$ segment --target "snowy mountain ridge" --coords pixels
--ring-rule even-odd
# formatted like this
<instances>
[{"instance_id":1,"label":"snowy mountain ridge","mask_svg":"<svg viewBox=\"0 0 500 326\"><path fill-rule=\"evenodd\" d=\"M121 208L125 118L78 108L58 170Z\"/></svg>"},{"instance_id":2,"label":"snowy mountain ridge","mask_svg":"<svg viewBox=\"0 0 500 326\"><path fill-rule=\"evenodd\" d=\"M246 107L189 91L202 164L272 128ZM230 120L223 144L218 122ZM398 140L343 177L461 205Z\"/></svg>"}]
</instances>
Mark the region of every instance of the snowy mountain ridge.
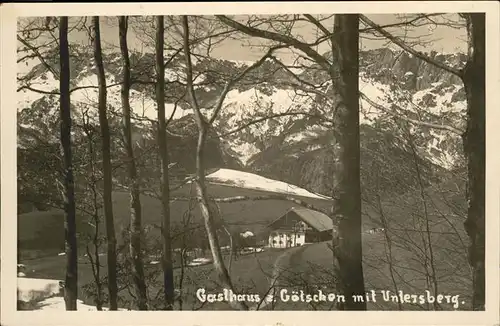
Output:
<instances>
[{"instance_id":1,"label":"snowy mountain ridge","mask_svg":"<svg viewBox=\"0 0 500 326\"><path fill-rule=\"evenodd\" d=\"M251 166L257 157L269 149L298 146L303 151L319 150L323 145L314 140L323 137L331 128L331 124L312 119L306 115L313 111L330 117L328 103L322 103L316 94L304 92L288 85L291 78L290 74L276 69L276 65L267 61L251 78L265 78L254 85L239 85L228 93L218 119L214 126L221 138L221 144L245 166ZM462 85L456 80L414 57L387 49L378 49L361 52L359 90L371 101L361 98L360 124L391 132L400 127L400 121L409 118L427 123L451 125L458 130L462 129L466 104ZM21 128L39 128L40 124L55 126L58 116L58 96L46 92L58 92L58 80L44 67L36 66L32 71L28 85L42 93L25 88L18 92L18 117ZM130 97L136 125L147 130L157 118L154 86L149 82L154 74L154 58L147 54L137 55L132 54L132 79L143 82L133 86ZM97 80L92 54L77 47L80 61L72 64L72 87L79 89L71 92L71 101L74 108L74 120L79 121L85 116L97 121ZM213 59L195 60L196 92L204 112L210 111L226 79L245 68L252 63ZM452 168L461 154L458 149L459 137L446 130L423 128L417 125L411 125L410 132L415 133L415 142L422 156L441 167ZM182 96L185 79L183 59L179 58L173 60L166 70L166 116L174 121L188 117L192 112L187 103L178 99ZM121 70L119 53L105 55L105 65L108 90L108 108L111 116L120 116L121 103L119 82ZM328 92L329 85L319 71L312 67L300 73L300 77L322 85L321 92ZM459 66L464 64L463 54L444 55L433 53L433 57ZM139 132L139 138L149 132ZM250 124L260 118L260 123Z\"/></svg>"}]
</instances>

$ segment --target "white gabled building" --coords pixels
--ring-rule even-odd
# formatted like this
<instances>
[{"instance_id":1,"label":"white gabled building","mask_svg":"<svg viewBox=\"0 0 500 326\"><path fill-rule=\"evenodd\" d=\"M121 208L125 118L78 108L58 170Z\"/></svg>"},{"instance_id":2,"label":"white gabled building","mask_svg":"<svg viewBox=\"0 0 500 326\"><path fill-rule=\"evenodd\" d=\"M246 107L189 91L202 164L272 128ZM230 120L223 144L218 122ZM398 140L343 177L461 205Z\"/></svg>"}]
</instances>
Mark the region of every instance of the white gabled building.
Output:
<instances>
[{"instance_id":1,"label":"white gabled building","mask_svg":"<svg viewBox=\"0 0 500 326\"><path fill-rule=\"evenodd\" d=\"M287 248L299 246L309 243L325 241L331 239L332 235L333 223L330 217L322 213L305 208L299 207L293 207L280 217L268 225L269 233L268 246L274 248Z\"/></svg>"}]
</instances>

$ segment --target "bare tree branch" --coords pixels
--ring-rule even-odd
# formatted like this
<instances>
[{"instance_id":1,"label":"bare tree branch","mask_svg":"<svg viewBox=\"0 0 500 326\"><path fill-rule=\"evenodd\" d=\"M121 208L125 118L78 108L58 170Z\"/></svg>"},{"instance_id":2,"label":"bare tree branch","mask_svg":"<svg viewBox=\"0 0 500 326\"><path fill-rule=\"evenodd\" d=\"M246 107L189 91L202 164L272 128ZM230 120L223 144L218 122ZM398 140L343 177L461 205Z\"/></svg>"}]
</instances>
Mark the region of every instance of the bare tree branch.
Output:
<instances>
[{"instance_id":1,"label":"bare tree branch","mask_svg":"<svg viewBox=\"0 0 500 326\"><path fill-rule=\"evenodd\" d=\"M236 83L246 76L249 72L257 68L263 64L267 58L270 58L273 52L278 49L285 46L276 46L270 48L265 55L234 78L229 81L225 86L218 98L218 100L211 118L209 119L208 124L211 125L217 117L220 111L228 93Z\"/></svg>"},{"instance_id":2,"label":"bare tree branch","mask_svg":"<svg viewBox=\"0 0 500 326\"><path fill-rule=\"evenodd\" d=\"M434 129L443 130L451 132L458 135L462 135L463 131L455 127L447 125L441 125L412 119L408 117L398 114L387 109L383 106L377 103L372 100L362 92L358 93L362 99L366 100L369 104L378 109L384 112L392 115L398 118L411 123L414 124Z\"/></svg>"},{"instance_id":3,"label":"bare tree branch","mask_svg":"<svg viewBox=\"0 0 500 326\"><path fill-rule=\"evenodd\" d=\"M60 95L60 92L54 91L46 91L34 88L32 86L28 85L23 85L18 88L17 91L18 92L24 89L26 89L35 92L48 95ZM100 88L98 86L88 85L89 86L84 86L76 87L70 90L70 94L76 91L84 89L96 89ZM106 88L109 88L121 85L123 83L119 82L121 83L116 83L107 85Z\"/></svg>"},{"instance_id":4,"label":"bare tree branch","mask_svg":"<svg viewBox=\"0 0 500 326\"><path fill-rule=\"evenodd\" d=\"M401 22L384 25L379 25L379 27L384 29L411 25L411 26L416 27L422 26L427 24L429 23L425 23L417 24L418 21L424 19L430 19L430 17L438 16L442 16L444 14L442 13L435 13L433 14L419 14L415 17L409 20ZM361 33L372 32L378 30L370 26L370 28L365 28L359 29L360 34Z\"/></svg>"},{"instance_id":5,"label":"bare tree branch","mask_svg":"<svg viewBox=\"0 0 500 326\"><path fill-rule=\"evenodd\" d=\"M244 25L224 15L215 15L219 20L227 25L240 31L251 36L263 38L276 41L296 48L304 53L313 59L319 64L326 70L329 71L331 65L326 58L321 55L308 44L286 35L281 34L263 30L256 28Z\"/></svg>"},{"instance_id":6,"label":"bare tree branch","mask_svg":"<svg viewBox=\"0 0 500 326\"><path fill-rule=\"evenodd\" d=\"M17 35L17 40L19 41L28 48L35 53L36 56L49 71L57 78L59 77L59 75L45 60L41 54L38 50L38 49L33 46L19 35Z\"/></svg>"},{"instance_id":7,"label":"bare tree branch","mask_svg":"<svg viewBox=\"0 0 500 326\"><path fill-rule=\"evenodd\" d=\"M223 138L243 130L251 126L252 125L260 123L267 120L280 117L291 116L305 116L313 118L317 118L321 120L324 120L328 122L333 122L332 120L328 119L321 115L316 114L312 114L305 112L286 112L284 113L279 113L262 117L251 121L243 125L223 134L222 134L218 136Z\"/></svg>"},{"instance_id":8,"label":"bare tree branch","mask_svg":"<svg viewBox=\"0 0 500 326\"><path fill-rule=\"evenodd\" d=\"M317 27L323 32L325 36L331 36L332 34L321 22L315 18L310 14L304 14L304 15L307 19L309 21L312 23Z\"/></svg>"}]
</instances>

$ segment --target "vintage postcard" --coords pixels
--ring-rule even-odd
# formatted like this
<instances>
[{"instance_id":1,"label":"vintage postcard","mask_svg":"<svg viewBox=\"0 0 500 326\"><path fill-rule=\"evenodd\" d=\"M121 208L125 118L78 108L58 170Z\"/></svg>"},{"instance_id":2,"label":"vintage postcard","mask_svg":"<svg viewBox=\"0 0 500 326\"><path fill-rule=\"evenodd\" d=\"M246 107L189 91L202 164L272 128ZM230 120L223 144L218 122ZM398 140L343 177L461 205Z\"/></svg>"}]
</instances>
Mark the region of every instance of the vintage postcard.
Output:
<instances>
[{"instance_id":1,"label":"vintage postcard","mask_svg":"<svg viewBox=\"0 0 500 326\"><path fill-rule=\"evenodd\" d=\"M360 325L493 325L499 323L499 189L497 144L500 116L498 110L499 70L499 5L495 2L371 2L308 2L4 4L1 9L1 318L2 325Z\"/></svg>"}]
</instances>

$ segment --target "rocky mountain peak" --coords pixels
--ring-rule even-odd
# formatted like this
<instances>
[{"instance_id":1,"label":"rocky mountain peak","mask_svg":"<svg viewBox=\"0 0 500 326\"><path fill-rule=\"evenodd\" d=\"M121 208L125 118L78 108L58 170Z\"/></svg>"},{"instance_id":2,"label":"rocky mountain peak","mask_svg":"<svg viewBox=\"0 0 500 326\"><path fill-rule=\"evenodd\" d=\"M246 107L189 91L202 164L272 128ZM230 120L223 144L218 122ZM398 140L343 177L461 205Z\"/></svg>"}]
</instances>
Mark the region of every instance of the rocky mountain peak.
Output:
<instances>
[{"instance_id":1,"label":"rocky mountain peak","mask_svg":"<svg viewBox=\"0 0 500 326\"><path fill-rule=\"evenodd\" d=\"M328 115L327 105L320 102L315 94L305 94L288 85L296 80L273 61L268 61L253 72L247 81L230 91L215 127L218 133L222 135L243 126L256 119L274 115L275 117L247 127L216 140L214 144L221 151L213 150L221 159L213 160L223 165L230 161L232 166L245 165L248 170L261 172L267 176L303 186L306 180L295 180L295 175L306 175L309 180L324 180L328 172L316 170L319 161L329 161L328 155L334 155L331 148L334 138L326 125L318 125L318 119L297 115L279 115L288 112L315 112ZM407 53L384 48L360 52L360 90L380 106L399 115L428 122L458 124L462 119L465 100L461 81L456 77ZM136 116L135 122L140 128L138 134L150 139L155 132L150 122L156 120L156 107L154 93L154 55L150 53L131 53L132 79L139 82L133 84L131 95L132 107ZM200 105L209 113L227 79L244 70L251 63L231 61L213 58L194 59L195 83ZM188 103L183 100L185 77L185 64L181 55L168 62L166 69L166 88L167 116L174 114L172 128L176 129L174 137L180 148L185 145L180 139L189 131L188 139L192 139L194 131ZM422 157L429 162L447 168L456 164L460 140L446 132L412 127L415 133L415 141ZM375 131L363 134L386 139L389 134L398 135L393 139L404 137L404 131L395 117L362 100L360 123ZM97 82L91 47L73 46L71 57L72 82L74 87L95 86ZM57 121L57 100L54 96L38 94L25 90L21 97L25 99L19 107L21 123L25 127L33 122L29 113L43 105L45 118L54 117L53 122ZM119 82L121 73L121 55L115 50L105 52L103 57L109 85L116 84L108 89L108 102L111 112L120 112ZM38 83L36 87L45 91L58 90L57 76L53 76L41 63L32 69L27 78ZM76 118L78 118L78 108L83 106L92 109L97 98L96 89L89 88L71 93ZM297 72L301 78L324 86L317 91L325 91L327 75L312 65ZM431 51L430 57L458 68L465 64L466 56L462 54L441 54ZM388 155L403 155L404 146L384 141ZM55 68L58 64L55 54L48 63ZM325 188L313 186L311 190L324 193ZM189 128L177 128L186 124ZM362 143L369 140L363 136Z\"/></svg>"}]
</instances>

